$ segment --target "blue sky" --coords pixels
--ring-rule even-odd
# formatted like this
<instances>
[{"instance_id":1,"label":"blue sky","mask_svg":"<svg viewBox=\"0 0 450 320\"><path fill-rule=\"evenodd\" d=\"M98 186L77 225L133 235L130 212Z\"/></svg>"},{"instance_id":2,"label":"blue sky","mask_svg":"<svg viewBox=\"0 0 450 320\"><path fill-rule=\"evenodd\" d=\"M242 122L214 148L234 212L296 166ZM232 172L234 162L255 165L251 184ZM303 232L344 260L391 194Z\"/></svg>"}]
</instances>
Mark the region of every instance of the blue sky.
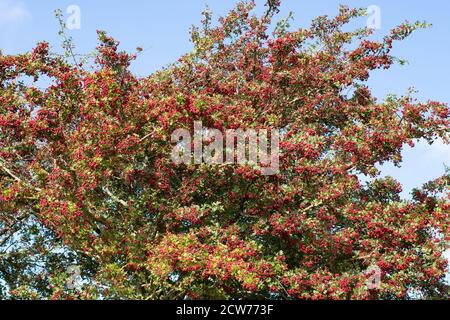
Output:
<instances>
[{"instance_id":1,"label":"blue sky","mask_svg":"<svg viewBox=\"0 0 450 320\"><path fill-rule=\"evenodd\" d=\"M17 53L26 51L32 48L36 42L43 40L49 41L56 50L60 42L57 33L58 27L53 12L57 7L65 12L70 5L77 5L81 11L81 29L67 31L75 40L79 54L92 51L96 45L96 29L104 30L121 42L123 49L133 51L139 46L145 49L132 68L138 74L144 76L174 61L183 54L190 50L189 33L190 26L199 22L206 2L216 15L223 15L238 1L210 0L175 0L155 1L134 0L126 1L102 0L89 1L85 0L58 1L44 0L37 1L25 0L0 0L0 47L6 53ZM329 0L314 1L294 0L283 0L281 16L285 16L291 10L294 14L293 27L307 26L313 17L324 14L335 15L340 3L355 7L366 7L376 4L381 10L381 29L376 31L377 37L386 34L391 28L405 20L425 20L433 24L433 28L420 31L407 40L398 44L394 52L398 56L408 60L409 64L401 67L397 66L386 72L375 72L369 84L378 98L382 99L389 93L404 94L412 85L418 91L417 96L420 100L432 99L448 103L450 99L450 40L450 0L436 0L420 1L416 0L402 1L374 0L367 1ZM395 168L390 165L383 166L383 175L391 175L400 181L404 186L403 196L407 197L411 189L439 176L444 172L444 164L450 165L450 147L438 142L431 146L421 142L414 149L406 148L404 152L404 161L401 168ZM257 0L258 12L263 10L264 0ZM366 21L360 19L358 27L364 26Z\"/></svg>"}]
</instances>

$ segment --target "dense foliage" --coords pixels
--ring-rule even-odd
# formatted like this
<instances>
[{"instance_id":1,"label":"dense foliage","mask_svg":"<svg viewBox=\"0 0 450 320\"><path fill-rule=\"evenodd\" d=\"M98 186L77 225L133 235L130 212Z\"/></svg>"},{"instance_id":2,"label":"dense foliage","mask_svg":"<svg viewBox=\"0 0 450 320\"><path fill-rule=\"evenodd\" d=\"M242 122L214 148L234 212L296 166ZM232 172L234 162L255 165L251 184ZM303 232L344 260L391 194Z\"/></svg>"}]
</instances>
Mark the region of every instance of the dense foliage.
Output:
<instances>
[{"instance_id":1,"label":"dense foliage","mask_svg":"<svg viewBox=\"0 0 450 320\"><path fill-rule=\"evenodd\" d=\"M336 18L318 17L309 28L291 31L288 20L273 23L279 4L273 0L262 17L253 14L254 2L243 2L215 24L207 10L201 27L191 29L194 49L174 64L145 78L136 77L128 69L135 56L118 50L118 42L99 30L99 45L92 65L51 53L48 42L39 43L30 53L0 56L0 298L94 299L99 298L142 299L220 298L379 299L405 299L418 294L427 298L448 298L448 287L443 283L447 264L443 257L450 235L449 173L414 191L412 200L400 199L401 185L392 178L380 178L376 166L389 161L401 165L401 150L419 139L449 141L450 111L445 103L415 101L412 95L388 97L379 103L365 84L372 70L389 68L398 60L390 54L394 42L405 38L425 23L404 24L396 28L381 41L372 40L369 28L345 31L351 21L364 15L364 11L342 7ZM198 119L207 127L221 129L280 128L283 134L280 144L280 174L265 177L256 165L173 164L171 132L182 127L191 130ZM67 287L68 267L79 264L83 280L77 288ZM382 271L380 287L369 289L366 270L376 264ZM364 175L374 178L368 183L361 182Z\"/></svg>"}]
</instances>

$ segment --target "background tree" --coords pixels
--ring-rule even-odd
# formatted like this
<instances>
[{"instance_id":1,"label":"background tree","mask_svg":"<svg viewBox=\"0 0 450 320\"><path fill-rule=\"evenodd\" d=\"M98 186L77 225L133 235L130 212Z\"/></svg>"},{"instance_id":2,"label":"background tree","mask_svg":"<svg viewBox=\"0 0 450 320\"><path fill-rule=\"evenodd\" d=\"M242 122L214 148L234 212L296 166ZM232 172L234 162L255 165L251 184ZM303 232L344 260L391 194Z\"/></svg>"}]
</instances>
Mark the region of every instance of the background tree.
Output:
<instances>
[{"instance_id":1,"label":"background tree","mask_svg":"<svg viewBox=\"0 0 450 320\"><path fill-rule=\"evenodd\" d=\"M418 292L426 298L447 298L448 288L443 281L447 264L442 253L449 247L449 173L414 191L413 200L400 199L401 185L392 178L380 178L376 165L391 161L400 166L402 148L418 139L449 141L449 108L441 102L417 103L411 95L390 97L379 103L365 84L372 70L389 68L397 59L390 54L394 41L402 40L426 23L402 24L379 42L370 40L371 29L343 31L350 20L363 16L365 11L341 7L337 18L320 17L314 20L310 28L290 31L288 19L271 26L280 2L272 0L262 18L253 14L254 2L241 2L215 25L210 12L206 10L202 27L192 28L193 51L168 68L139 79L127 69L135 56L118 50L118 42L99 30L99 43L92 68L68 58L50 53L48 43L39 43L31 53L0 56L0 237L0 275L3 298L166 298L405 299ZM178 128L193 130L193 122L201 120L206 128L283 129L279 175L263 176L259 167L231 165L175 165L171 159L171 133ZM84 281L79 289L66 288L68 265L80 264ZM382 271L381 285L376 289L368 288L366 269L376 264ZM375 179L364 185L359 178L363 173ZM50 78L51 85L39 89L38 82Z\"/></svg>"}]
</instances>

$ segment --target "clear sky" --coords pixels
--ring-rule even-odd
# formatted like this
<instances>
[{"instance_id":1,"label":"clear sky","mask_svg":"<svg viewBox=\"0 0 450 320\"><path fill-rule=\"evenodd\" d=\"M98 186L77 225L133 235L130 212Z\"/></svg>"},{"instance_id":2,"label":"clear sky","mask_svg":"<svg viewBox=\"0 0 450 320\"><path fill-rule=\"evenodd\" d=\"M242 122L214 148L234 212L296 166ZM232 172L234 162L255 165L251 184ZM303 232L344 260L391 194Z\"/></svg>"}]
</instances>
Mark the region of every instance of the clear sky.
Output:
<instances>
[{"instance_id":1,"label":"clear sky","mask_svg":"<svg viewBox=\"0 0 450 320\"><path fill-rule=\"evenodd\" d=\"M222 15L234 6L237 0L131 0L127 1L99 0L92 1L84 0L57 1L47 0L0 0L0 47L6 53L19 53L31 49L37 41L45 40L50 42L56 49L60 42L57 33L58 27L53 11L59 7L64 13L71 4L80 8L80 28L68 31L75 41L78 54L92 51L96 45L96 29L104 30L121 42L123 49L133 51L139 46L145 49L133 66L133 70L138 74L144 76L174 61L180 56L190 50L189 27L200 22L201 14L207 2L215 14ZM380 36L387 33L389 29L406 20L425 20L433 24L433 28L420 31L405 41L396 45L395 55L407 59L409 64L401 67L397 66L386 72L374 72L370 85L379 99L383 99L388 93L404 94L411 85L418 91L417 96L420 100L432 99L448 103L450 99L450 38L450 0L430 0L426 1L410 0L391 1L387 0L354 1L344 0L283 0L281 16L286 16L289 11L293 11L295 19L292 27L307 26L313 17L324 14L335 15L340 3L355 7L366 7L376 4L381 10L381 28L375 32ZM439 176L444 172L444 164L450 167L450 147L439 142L431 146L420 142L415 149L406 148L404 152L404 162L401 168L394 168L389 165L383 166L383 174L390 174L404 185L404 194L406 198L411 189ZM257 0L258 10L262 11L265 0ZM366 20L359 20L359 28L366 24Z\"/></svg>"}]
</instances>

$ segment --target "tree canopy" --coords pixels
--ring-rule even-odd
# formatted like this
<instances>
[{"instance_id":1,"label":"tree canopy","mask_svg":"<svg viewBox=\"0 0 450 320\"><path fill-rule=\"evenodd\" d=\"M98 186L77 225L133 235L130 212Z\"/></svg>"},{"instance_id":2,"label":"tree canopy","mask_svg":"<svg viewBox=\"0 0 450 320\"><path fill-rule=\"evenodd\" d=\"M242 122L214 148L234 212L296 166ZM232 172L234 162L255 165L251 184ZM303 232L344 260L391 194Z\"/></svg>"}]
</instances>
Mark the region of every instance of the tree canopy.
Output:
<instances>
[{"instance_id":1,"label":"tree canopy","mask_svg":"<svg viewBox=\"0 0 450 320\"><path fill-rule=\"evenodd\" d=\"M411 92L403 96L391 95L379 103L366 83L372 70L388 69L399 60L391 54L392 46L426 23L403 23L380 41L371 40L371 29L365 28L348 31L350 22L366 14L364 10L341 7L337 17L318 16L307 29L292 30L287 18L276 23L279 1L271 1L262 17L254 14L254 2L241 2L226 16L215 21L206 9L201 26L192 28L193 50L171 65L146 77L137 77L128 68L137 55L119 51L119 43L100 30L93 63L81 62L69 49L68 56L52 53L48 42L39 43L31 52L15 55L0 55L0 298L89 299L209 299L255 298L278 299L408 299L413 291L427 298L448 298L448 286L444 283L447 261L443 258L450 236L449 173L414 190L411 201L400 198L402 187L393 177L381 178L376 166L390 161L400 166L402 149L420 139L449 141L450 113L447 104L433 101L417 102ZM252 165L175 164L170 157L174 146L170 135L181 127L193 132L195 120L215 129L280 129L280 173L264 176L260 167ZM83 281L75 288L67 285L70 265L79 265ZM367 269L375 265L382 271L379 287L369 287ZM362 175L373 178L364 184Z\"/></svg>"}]
</instances>

